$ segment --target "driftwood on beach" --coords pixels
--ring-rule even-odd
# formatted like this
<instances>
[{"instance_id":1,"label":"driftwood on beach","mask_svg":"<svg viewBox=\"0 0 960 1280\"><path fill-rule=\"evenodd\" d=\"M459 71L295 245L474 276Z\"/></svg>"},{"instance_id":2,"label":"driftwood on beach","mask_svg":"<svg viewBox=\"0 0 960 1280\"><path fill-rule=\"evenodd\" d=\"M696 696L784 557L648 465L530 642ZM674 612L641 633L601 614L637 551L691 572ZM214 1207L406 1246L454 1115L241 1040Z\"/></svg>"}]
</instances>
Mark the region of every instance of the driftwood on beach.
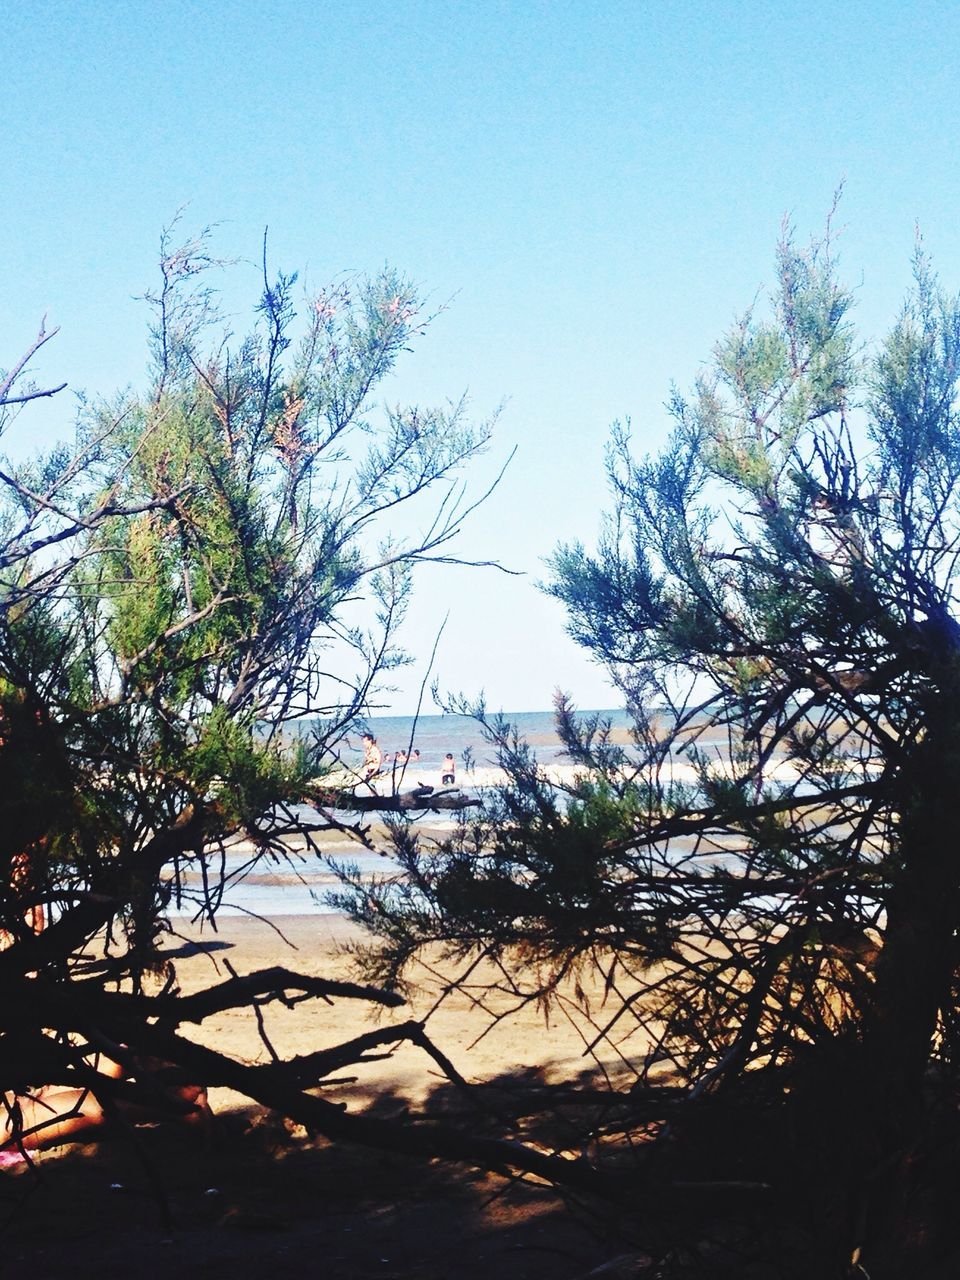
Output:
<instances>
[{"instance_id":1,"label":"driftwood on beach","mask_svg":"<svg viewBox=\"0 0 960 1280\"><path fill-rule=\"evenodd\" d=\"M408 792L380 795L373 791L366 795L350 790L337 790L318 795L312 802L327 808L365 812L404 812L411 811L462 810L480 805L480 800L469 797L458 789L453 789L436 792L432 786L421 785Z\"/></svg>"}]
</instances>

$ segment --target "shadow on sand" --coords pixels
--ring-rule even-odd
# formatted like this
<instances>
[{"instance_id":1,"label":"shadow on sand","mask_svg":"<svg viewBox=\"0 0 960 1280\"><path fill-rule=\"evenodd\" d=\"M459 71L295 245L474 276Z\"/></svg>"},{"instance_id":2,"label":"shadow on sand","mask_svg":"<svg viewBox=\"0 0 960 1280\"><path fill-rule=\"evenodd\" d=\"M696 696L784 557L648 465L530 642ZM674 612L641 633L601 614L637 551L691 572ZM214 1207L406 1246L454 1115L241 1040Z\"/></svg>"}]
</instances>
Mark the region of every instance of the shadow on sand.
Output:
<instances>
[{"instance_id":1,"label":"shadow on sand","mask_svg":"<svg viewBox=\"0 0 960 1280\"><path fill-rule=\"evenodd\" d=\"M4 1277L96 1277L100 1280L194 1276L228 1280L249 1276L320 1276L330 1280L575 1280L619 1255L622 1260L601 1275L607 1280L648 1273L647 1264L616 1223L563 1200L549 1189L443 1164L326 1142L257 1107L219 1114L210 1140L176 1127L140 1128L141 1156L123 1136L40 1157L37 1168L0 1172L0 1227ZM472 1121L481 1132L516 1135L517 1127L502 1120L512 1100L539 1086L528 1072L500 1078L483 1089L487 1110ZM387 1091L370 1097L353 1087L324 1089L325 1097L349 1099L350 1109L395 1118L405 1110L404 1099ZM466 1114L462 1094L445 1082L436 1087L425 1110L434 1117ZM167 1197L175 1231L168 1236L143 1158L152 1165ZM520 1120L525 1136L549 1145L563 1136L539 1120L532 1130ZM561 1110L551 1123L564 1129Z\"/></svg>"}]
</instances>

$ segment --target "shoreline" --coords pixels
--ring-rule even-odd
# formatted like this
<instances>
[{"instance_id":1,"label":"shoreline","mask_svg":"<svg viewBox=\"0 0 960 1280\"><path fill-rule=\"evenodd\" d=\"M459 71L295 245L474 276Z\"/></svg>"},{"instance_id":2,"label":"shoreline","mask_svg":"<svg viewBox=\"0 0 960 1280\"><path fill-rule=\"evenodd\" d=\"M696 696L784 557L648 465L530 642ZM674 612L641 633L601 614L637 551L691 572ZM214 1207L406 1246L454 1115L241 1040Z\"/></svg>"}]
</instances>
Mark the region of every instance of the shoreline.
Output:
<instances>
[{"instance_id":1,"label":"shoreline","mask_svg":"<svg viewBox=\"0 0 960 1280\"><path fill-rule=\"evenodd\" d=\"M503 768L493 765L477 765L468 770L458 766L456 783L448 785L430 781L430 775L423 777L405 776L394 785L392 775L387 772L367 783L357 784L355 775L343 776L360 796L404 794L419 786L433 786L435 794L461 791L468 794L495 790L508 784L508 774ZM570 788L589 774L583 766L571 763L553 762L537 766L540 775L553 785L562 788ZM687 762L667 759L656 772L657 779L664 787L673 782L695 786L701 780L698 769ZM768 781L795 782L801 777L801 771L790 761L773 759L763 771L763 778ZM736 763L726 755L718 754L707 766L711 777L734 779L737 775ZM624 780L631 780L631 766L625 766L619 771ZM873 761L861 761L861 765L869 772L877 767ZM317 780L318 785L332 785L329 778ZM640 771L639 779L646 782L647 771ZM334 784L339 785L335 774Z\"/></svg>"}]
</instances>

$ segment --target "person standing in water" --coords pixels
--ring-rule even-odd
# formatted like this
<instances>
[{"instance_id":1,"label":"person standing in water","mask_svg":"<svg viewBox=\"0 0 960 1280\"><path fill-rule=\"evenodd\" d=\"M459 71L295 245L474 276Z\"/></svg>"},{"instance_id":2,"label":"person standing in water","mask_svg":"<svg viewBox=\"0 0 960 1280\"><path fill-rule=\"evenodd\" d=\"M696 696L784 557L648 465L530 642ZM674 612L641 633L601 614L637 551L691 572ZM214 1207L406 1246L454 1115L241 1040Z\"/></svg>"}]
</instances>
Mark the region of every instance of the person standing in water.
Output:
<instances>
[{"instance_id":1,"label":"person standing in water","mask_svg":"<svg viewBox=\"0 0 960 1280\"><path fill-rule=\"evenodd\" d=\"M441 780L443 785L451 785L455 784L455 760L453 754L449 752L445 756L442 765L442 776Z\"/></svg>"}]
</instances>

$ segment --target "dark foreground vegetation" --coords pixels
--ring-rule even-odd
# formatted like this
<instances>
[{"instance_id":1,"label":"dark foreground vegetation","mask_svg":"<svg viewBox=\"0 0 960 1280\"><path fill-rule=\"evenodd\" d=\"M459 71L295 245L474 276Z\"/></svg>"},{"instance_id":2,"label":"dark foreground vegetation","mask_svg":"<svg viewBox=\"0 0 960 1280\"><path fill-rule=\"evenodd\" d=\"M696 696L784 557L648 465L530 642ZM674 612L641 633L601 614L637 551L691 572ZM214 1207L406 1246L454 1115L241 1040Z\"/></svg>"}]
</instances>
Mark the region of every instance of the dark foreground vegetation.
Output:
<instances>
[{"instance_id":1,"label":"dark foreground vegetation","mask_svg":"<svg viewBox=\"0 0 960 1280\"><path fill-rule=\"evenodd\" d=\"M300 345L292 348L293 280L264 278L260 334L237 344L214 337L204 244L164 249L149 393L82 410L75 446L0 471L3 486L0 798L0 1076L9 1145L35 1142L37 1086L73 1091L77 1114L123 1128L128 1106L189 1114L188 1084L225 1085L324 1138L550 1184L590 1210L594 1224L631 1242L631 1266L662 1276L951 1276L959 1266L953 1207L959 1176L956 802L960 792L960 635L954 590L960 541L960 437L956 410L960 314L917 253L915 288L889 338L871 355L858 347L827 237L802 253L784 236L770 317L746 316L721 343L690 399L674 398L675 437L661 457L637 462L622 428L609 450L614 505L596 554L568 545L555 552L551 589L568 607L572 632L610 670L636 720L629 748L558 704L559 725L582 780L560 796L505 724L487 721L512 781L445 844L427 849L401 813L392 832L403 875L344 885L341 904L376 935L361 987L275 968L184 995L162 950L169 902L201 871L197 908L213 919L224 887L223 849L241 833L262 859L340 824L322 779L344 734L369 705L374 682L400 658L393 643L417 562L452 558L451 541L468 509L454 476L487 440L458 410L372 412L370 395L421 325L415 293L397 277L332 289L307 306ZM396 1007L409 965L428 948L444 952L451 982L485 1007L476 964L494 965L491 995L547 1005L598 980L605 995L593 1042L617 1045L622 1071L568 1082L516 1081L496 1095L466 1085L417 1020L381 1027L314 1054L252 1066L181 1032L228 1008L322 998ZM412 1042L467 1102L437 1114L340 1107L316 1086L400 1040ZM48 390L25 384L23 363L0 386L6 419ZM397 509L433 495L423 537L399 539ZM325 717L319 735L290 749L283 731L305 713Z\"/></svg>"}]
</instances>

